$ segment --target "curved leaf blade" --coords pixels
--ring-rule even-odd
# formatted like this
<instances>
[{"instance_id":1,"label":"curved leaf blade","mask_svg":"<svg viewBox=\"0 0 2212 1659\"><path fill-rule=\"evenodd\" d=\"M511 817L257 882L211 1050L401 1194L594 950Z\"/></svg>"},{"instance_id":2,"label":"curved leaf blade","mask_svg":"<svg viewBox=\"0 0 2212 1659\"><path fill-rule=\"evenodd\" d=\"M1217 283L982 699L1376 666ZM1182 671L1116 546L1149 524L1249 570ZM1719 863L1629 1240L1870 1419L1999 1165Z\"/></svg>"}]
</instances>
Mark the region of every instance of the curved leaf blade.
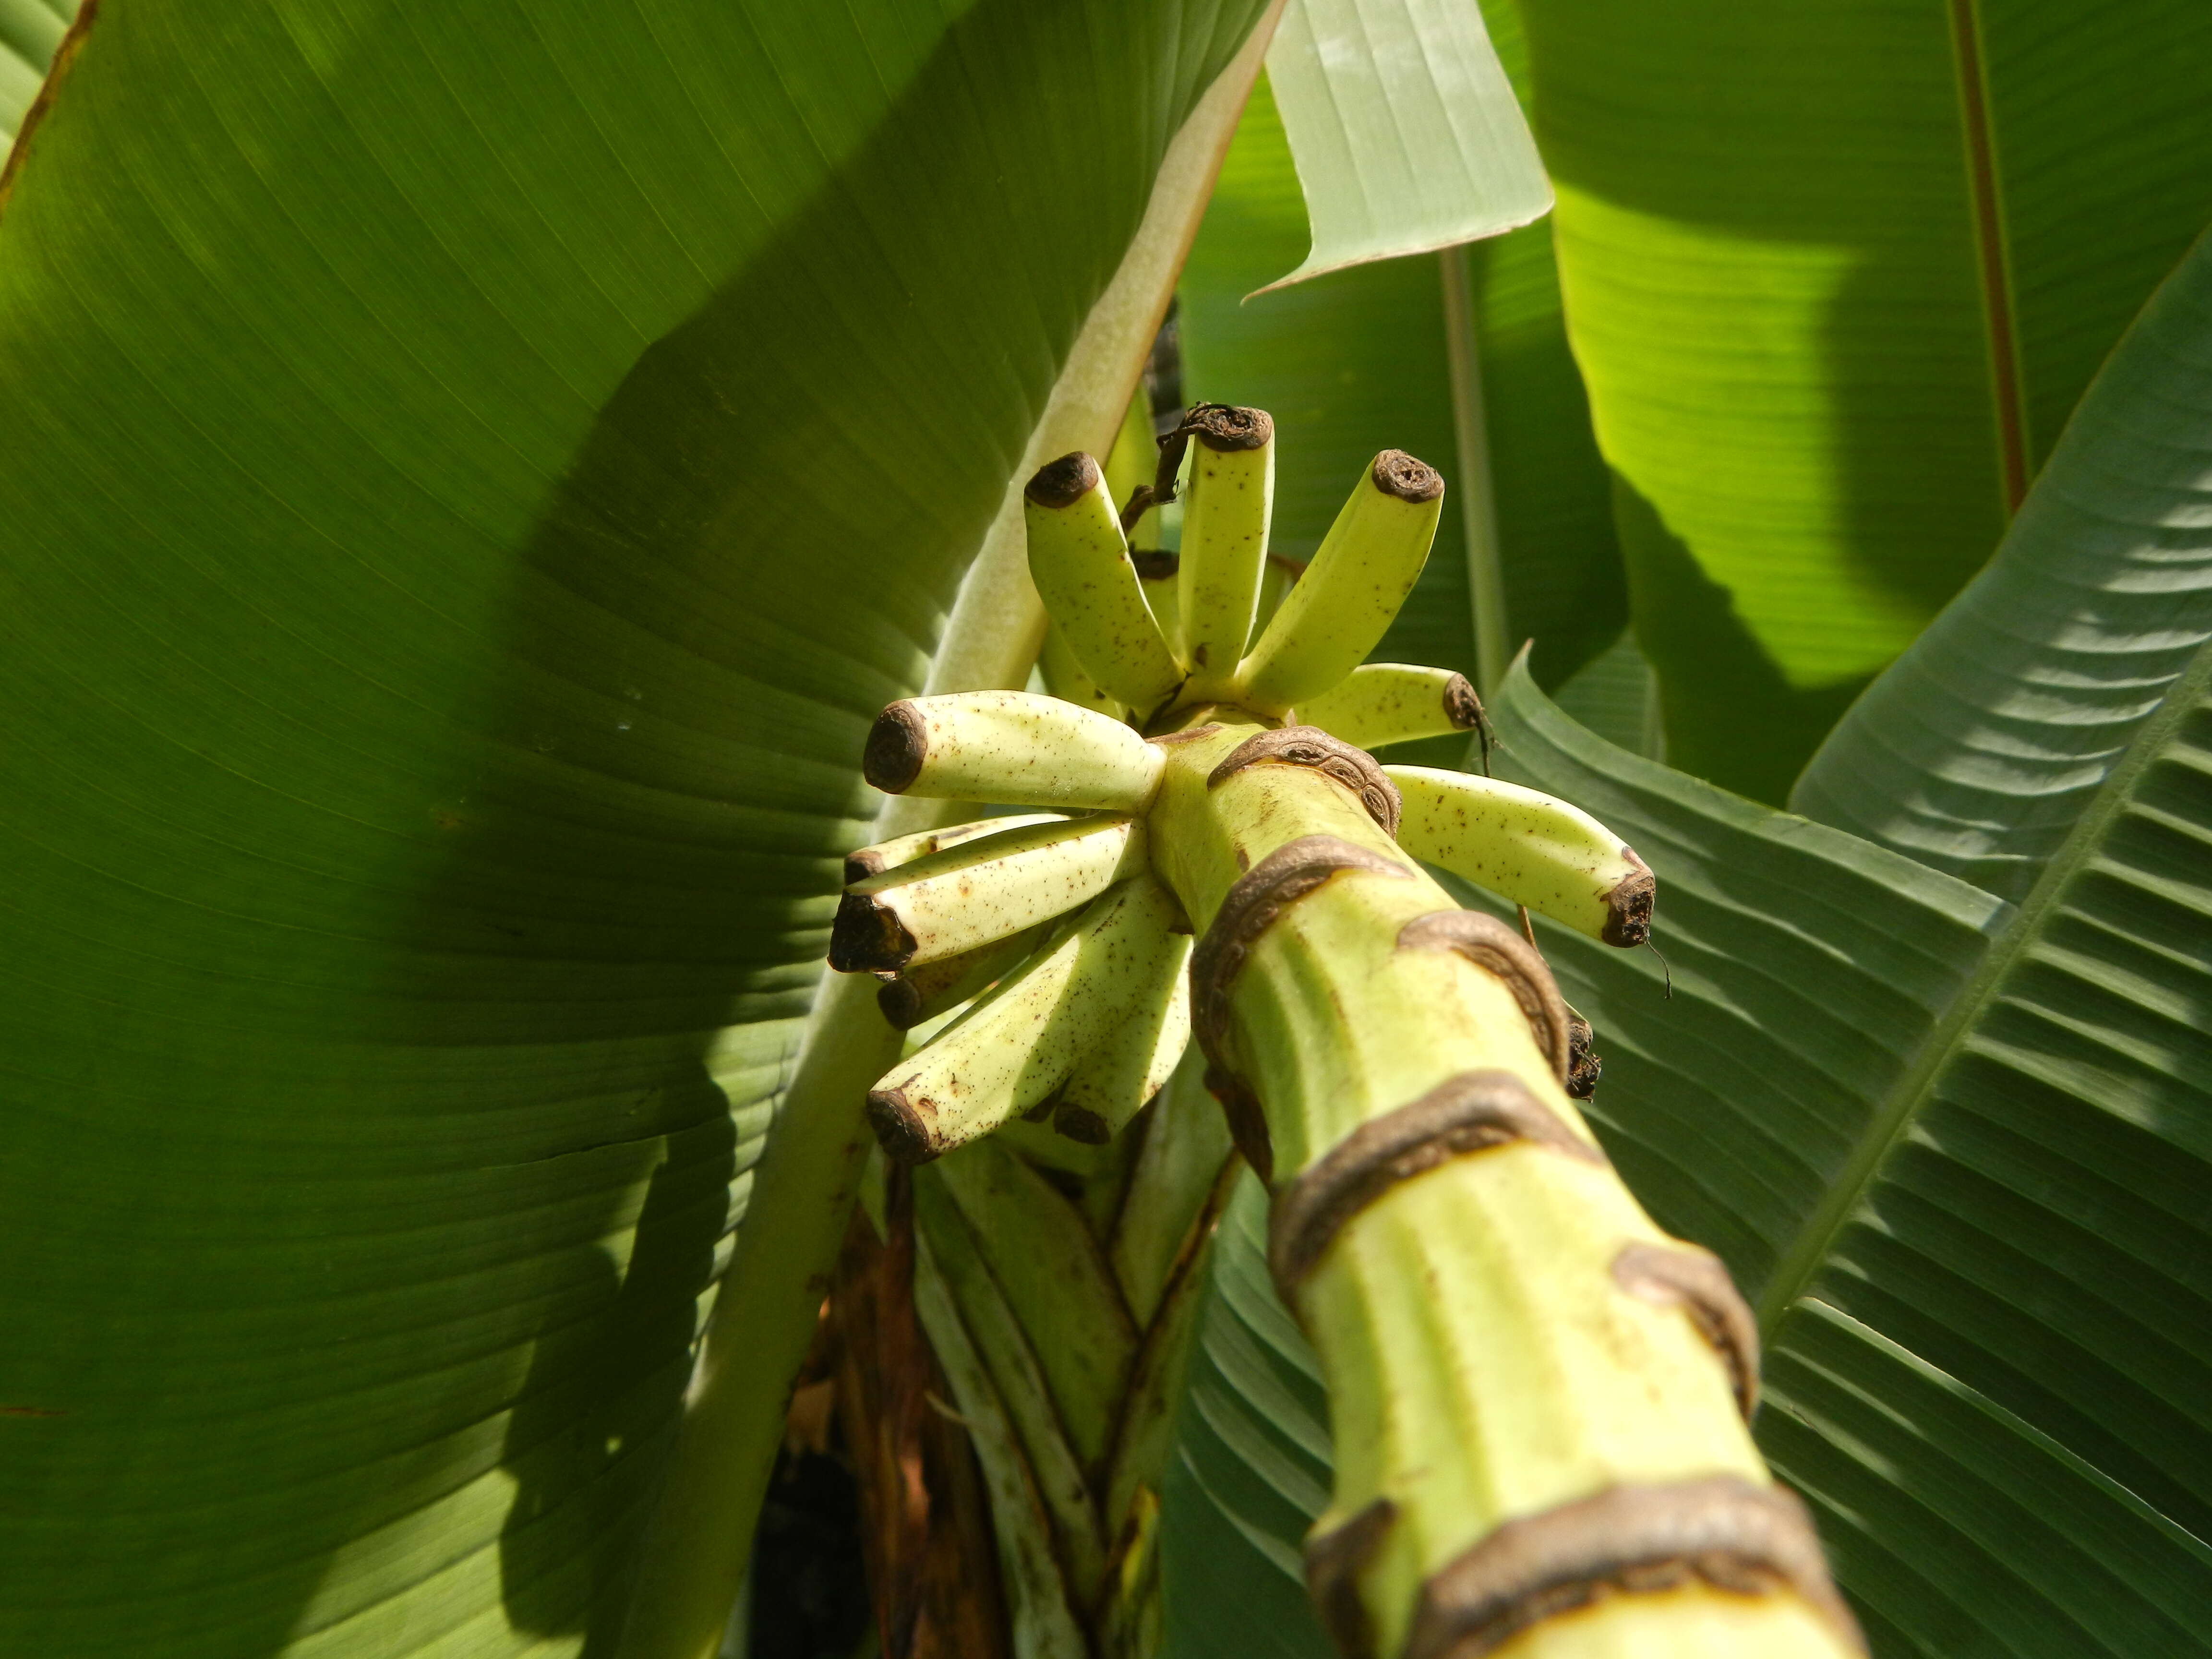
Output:
<instances>
[{"instance_id":1,"label":"curved leaf blade","mask_svg":"<svg viewBox=\"0 0 2212 1659\"><path fill-rule=\"evenodd\" d=\"M1816 753L1793 794L1793 807L2016 900L2027 893L2109 771L2212 630L2212 243L2201 239L2124 338L2081 402L1992 562L1867 690Z\"/></svg>"},{"instance_id":2,"label":"curved leaf blade","mask_svg":"<svg viewBox=\"0 0 2212 1659\"><path fill-rule=\"evenodd\" d=\"M515 1652L604 1638L690 1370L692 1340L816 975L843 850L866 832L855 759L873 711L919 681L948 602L1085 313L1113 271L1180 118L1249 27L1251 4L1100 8L1093 27L980 0L949 17L890 4L443 15L358 6L110 8L92 29L0 216L0 385L27 437L0 458L8 894L5 1090L16 1139L0 1182L10 1258L0 1400L10 1489L0 1648L78 1654Z\"/></svg>"}]
</instances>

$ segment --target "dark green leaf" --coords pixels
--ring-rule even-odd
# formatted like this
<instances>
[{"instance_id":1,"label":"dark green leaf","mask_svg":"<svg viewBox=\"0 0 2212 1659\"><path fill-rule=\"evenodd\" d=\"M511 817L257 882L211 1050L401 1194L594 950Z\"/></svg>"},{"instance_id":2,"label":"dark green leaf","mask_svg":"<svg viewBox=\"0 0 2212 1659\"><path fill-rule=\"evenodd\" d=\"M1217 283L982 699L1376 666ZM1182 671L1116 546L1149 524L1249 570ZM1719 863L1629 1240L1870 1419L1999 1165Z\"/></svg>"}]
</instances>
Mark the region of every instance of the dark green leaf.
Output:
<instances>
[{"instance_id":1,"label":"dark green leaf","mask_svg":"<svg viewBox=\"0 0 2212 1659\"><path fill-rule=\"evenodd\" d=\"M2 1650L52 1656L508 1653L602 1636L689 1368L691 1340L815 977L842 853L870 811L854 766L872 713L918 682L950 599L1079 327L1137 223L1170 136L1256 15L1248 0L1060 9L975 0L952 16L890 3L512 10L181 3L100 12L0 216L0 515L8 899L6 1249Z\"/></svg>"},{"instance_id":2,"label":"dark green leaf","mask_svg":"<svg viewBox=\"0 0 2212 1659\"><path fill-rule=\"evenodd\" d=\"M2115 350L2051 456L1993 561L1857 702L1808 766L1792 799L1796 810L1899 849L2010 898L2023 897L2128 744L2212 629L2212 240L2200 240Z\"/></svg>"}]
</instances>

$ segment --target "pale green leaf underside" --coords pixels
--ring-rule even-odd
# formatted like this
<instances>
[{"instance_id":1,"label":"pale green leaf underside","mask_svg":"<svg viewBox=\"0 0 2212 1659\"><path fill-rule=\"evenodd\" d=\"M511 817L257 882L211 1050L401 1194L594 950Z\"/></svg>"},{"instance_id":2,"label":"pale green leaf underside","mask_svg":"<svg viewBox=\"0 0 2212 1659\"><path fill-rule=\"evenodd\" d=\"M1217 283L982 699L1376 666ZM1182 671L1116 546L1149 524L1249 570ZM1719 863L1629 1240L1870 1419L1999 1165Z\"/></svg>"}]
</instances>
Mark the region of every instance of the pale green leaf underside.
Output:
<instances>
[{"instance_id":1,"label":"pale green leaf underside","mask_svg":"<svg viewBox=\"0 0 2212 1659\"><path fill-rule=\"evenodd\" d=\"M75 9L68 0L0 0L0 165L4 163L23 117L34 98Z\"/></svg>"},{"instance_id":2,"label":"pale green leaf underside","mask_svg":"<svg viewBox=\"0 0 2212 1659\"><path fill-rule=\"evenodd\" d=\"M2130 741L2212 629L2212 241L2200 240L2124 339L2082 401L1992 562L1856 702L1813 759L1792 797L1796 810L1896 848L2011 898L2023 896Z\"/></svg>"},{"instance_id":3,"label":"pale green leaf underside","mask_svg":"<svg viewBox=\"0 0 2212 1659\"><path fill-rule=\"evenodd\" d=\"M573 1653L608 1634L640 1513L686 1385L692 1339L817 971L843 854L867 829L858 756L875 711L919 683L951 599L1085 314L1119 263L1172 133L1255 21L1248 0L1040 9L1023 0L497 9L177 0L100 10L0 213L0 1163L1 1652L98 1658Z\"/></svg>"},{"instance_id":4,"label":"pale green leaf underside","mask_svg":"<svg viewBox=\"0 0 2212 1659\"><path fill-rule=\"evenodd\" d=\"M1553 198L1531 136L1473 0L1290 0L1266 61L1310 214L1312 246L1302 264L1269 286L1281 287L1347 266L1474 241L1528 223L1548 210Z\"/></svg>"},{"instance_id":5,"label":"pale green leaf underside","mask_svg":"<svg viewBox=\"0 0 2212 1659\"><path fill-rule=\"evenodd\" d=\"M1510 748L1501 770L1583 803L1635 844L1660 875L1659 939L1674 974L1668 1002L1649 952L1615 952L1550 926L1541 934L1565 994L1595 1022L1607 1071L1591 1115L1617 1164L1662 1225L1720 1250L1769 1323L1768 1390L1759 1434L1776 1467L1813 1499L1838 1571L1884 1657L2212 1652L2212 1341L2207 1009L2212 1000L2212 710L2203 696L2208 653L2027 910L1837 832L1753 805L1612 748L1570 723L1517 674L1494 711ZM1314 1444L1318 1392L1258 1400L1250 1379L1299 1376L1312 1362L1255 1302L1267 1292L1257 1243L1226 1228L1168 1517L1170 1549L1208 1548L1249 1600L1286 1596L1297 1517L1327 1480ZM1171 1629L1200 1614L1171 1599Z\"/></svg>"}]
</instances>

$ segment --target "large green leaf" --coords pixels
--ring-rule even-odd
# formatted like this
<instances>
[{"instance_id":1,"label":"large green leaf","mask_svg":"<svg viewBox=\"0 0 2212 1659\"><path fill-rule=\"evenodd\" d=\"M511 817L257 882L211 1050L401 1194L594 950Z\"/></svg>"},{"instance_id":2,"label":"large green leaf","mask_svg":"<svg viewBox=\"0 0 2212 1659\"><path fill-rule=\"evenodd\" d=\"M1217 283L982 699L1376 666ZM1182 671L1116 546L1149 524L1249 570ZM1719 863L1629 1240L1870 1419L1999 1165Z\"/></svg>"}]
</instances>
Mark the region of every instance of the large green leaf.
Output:
<instances>
[{"instance_id":1,"label":"large green leaf","mask_svg":"<svg viewBox=\"0 0 2212 1659\"><path fill-rule=\"evenodd\" d=\"M1189 395L1261 405L1274 414L1280 439L1273 545L1288 557L1310 557L1364 464L1382 447L1407 448L1463 483L1453 406L1443 282L1434 262L1417 257L1364 264L1274 292L1254 294L1304 256L1310 234L1298 176L1270 89L1263 83L1246 111L1183 277L1179 332ZM1626 608L1606 480L1564 332L1547 220L1480 243L1462 255L1470 262L1480 373L1491 412L1487 436L1511 641L1538 639L1537 671L1546 684L1557 684L1619 634ZM1431 663L1476 672L1464 523L1455 497L1419 586L1376 654L1378 659ZM1518 15L1503 2L1486 9L1492 40L1510 75L1522 73Z\"/></svg>"},{"instance_id":2,"label":"large green leaf","mask_svg":"<svg viewBox=\"0 0 2212 1659\"><path fill-rule=\"evenodd\" d=\"M2202 239L2123 340L2087 395L1995 559L1851 708L1808 766L1792 798L1796 810L1902 850L2011 898L2024 896L2133 737L2212 630L2212 240Z\"/></svg>"},{"instance_id":3,"label":"large green leaf","mask_svg":"<svg viewBox=\"0 0 2212 1659\"><path fill-rule=\"evenodd\" d=\"M2193 0L2136 0L2087 9L2053 0L1959 0L1949 7L1829 0L1779 7L1743 0L1680 9L1620 0L1528 0L1539 141L1560 194L1555 227L1574 337L1604 452L1619 477L1619 514L1638 633L1664 684L1670 750L1686 769L1777 802L1834 718L1983 562L2103 355L2212 211L2212 21Z\"/></svg>"},{"instance_id":4,"label":"large green leaf","mask_svg":"<svg viewBox=\"0 0 2212 1659\"><path fill-rule=\"evenodd\" d=\"M1567 996L1595 1022L1607 1072L1590 1114L1616 1163L1661 1224L1722 1252L1767 1329L1767 1401L1758 1431L1774 1466L1814 1502L1838 1572L1883 1656L2212 1652L2212 1279L2205 1238L2212 1158L2206 987L2212 975L2212 647L2205 648L2021 908L1868 843L1735 797L1608 746L1566 720L1517 673L1496 707L1512 774L1586 804L1634 843L1657 871L1672 1000L1649 952L1620 953L1547 925L1541 937ZM1259 1237L1225 1228L1169 1508L1170 1620L1231 1653L1275 1651L1233 1644L1191 1593L1193 1546L1212 1550L1246 1602L1287 1594L1298 1532L1328 1484L1300 1348L1267 1292Z\"/></svg>"},{"instance_id":5,"label":"large green leaf","mask_svg":"<svg viewBox=\"0 0 2212 1659\"><path fill-rule=\"evenodd\" d=\"M77 1656L570 1652L602 1637L689 1370L695 1328L813 983L842 850L865 831L855 759L874 710L917 684L950 600L1087 310L1115 270L1176 125L1254 21L1249 0L1106 3L407 9L328 0L243 8L188 1L102 10L24 155L0 222L0 519L7 913L5 1236L1 1650Z\"/></svg>"}]
</instances>

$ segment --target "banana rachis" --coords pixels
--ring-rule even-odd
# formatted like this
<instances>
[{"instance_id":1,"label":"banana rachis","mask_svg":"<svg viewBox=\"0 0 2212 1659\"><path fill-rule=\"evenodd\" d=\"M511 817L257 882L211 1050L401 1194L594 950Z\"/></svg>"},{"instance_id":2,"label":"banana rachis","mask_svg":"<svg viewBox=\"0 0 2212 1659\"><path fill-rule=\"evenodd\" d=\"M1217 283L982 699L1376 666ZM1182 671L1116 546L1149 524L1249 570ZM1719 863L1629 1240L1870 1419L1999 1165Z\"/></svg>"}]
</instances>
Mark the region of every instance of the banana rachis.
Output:
<instances>
[{"instance_id":1,"label":"banana rachis","mask_svg":"<svg viewBox=\"0 0 2212 1659\"><path fill-rule=\"evenodd\" d=\"M1468 1659L1507 1644L1526 1659L1609 1655L1834 1658L1862 1650L1801 1504L1774 1484L1746 1427L1757 1388L1756 1332L1717 1260L1658 1231L1622 1184L1576 1107L1597 1085L1589 1033L1523 933L1456 904L1424 867L1435 865L1610 945L1648 938L1656 884L1641 860L1588 813L1534 791L1463 773L1378 765L1369 748L1455 731L1486 734L1473 688L1447 670L1364 663L1419 574L1441 512L1443 479L1399 451L1376 456L1313 562L1259 629L1273 471L1273 423L1263 411L1198 405L1161 443L1188 447L1182 548L1172 572L1138 568L1099 463L1073 454L1042 468L1025 492L1030 568L1053 619L1044 668L1056 697L1003 692L914 699L887 708L867 744L867 776L881 789L1060 811L854 854L830 964L888 975L886 1012L921 1018L975 999L870 1095L870 1113L889 1156L915 1164L1004 1127L1089 1154L1135 1120L1193 1039L1234 1145L1273 1193L1270 1269L1323 1360L1336 1428L1336 1490L1307 1545L1306 1578L1324 1624L1356 1659ZM1138 1526L1141 1503L1103 1524Z\"/></svg>"}]
</instances>

